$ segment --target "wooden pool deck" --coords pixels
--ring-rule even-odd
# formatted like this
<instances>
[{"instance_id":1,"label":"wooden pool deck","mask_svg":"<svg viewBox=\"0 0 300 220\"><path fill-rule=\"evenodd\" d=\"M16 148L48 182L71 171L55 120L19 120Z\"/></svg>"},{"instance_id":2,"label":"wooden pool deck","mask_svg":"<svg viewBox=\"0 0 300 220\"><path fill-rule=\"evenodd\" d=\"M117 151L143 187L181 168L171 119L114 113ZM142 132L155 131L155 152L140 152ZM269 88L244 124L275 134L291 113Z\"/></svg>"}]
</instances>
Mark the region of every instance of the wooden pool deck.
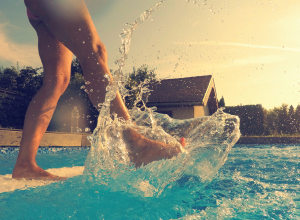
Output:
<instances>
[{"instance_id":1,"label":"wooden pool deck","mask_svg":"<svg viewBox=\"0 0 300 220\"><path fill-rule=\"evenodd\" d=\"M90 143L87 139L88 133L74 133L52 132L46 132L42 139L40 146L43 147L53 147L57 146L64 147L81 147L90 146ZM20 143L22 134L22 130L4 129L0 129L0 147L16 147L20 146Z\"/></svg>"}]
</instances>

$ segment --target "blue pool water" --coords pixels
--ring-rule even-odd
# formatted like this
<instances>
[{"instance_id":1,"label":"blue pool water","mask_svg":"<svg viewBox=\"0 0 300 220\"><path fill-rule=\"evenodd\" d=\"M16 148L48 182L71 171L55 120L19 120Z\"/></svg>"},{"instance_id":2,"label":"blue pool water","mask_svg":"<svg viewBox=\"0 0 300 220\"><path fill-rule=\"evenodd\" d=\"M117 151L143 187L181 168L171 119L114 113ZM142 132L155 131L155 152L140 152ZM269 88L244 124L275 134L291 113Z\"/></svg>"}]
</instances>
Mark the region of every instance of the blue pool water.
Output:
<instances>
[{"instance_id":1,"label":"blue pool water","mask_svg":"<svg viewBox=\"0 0 300 220\"><path fill-rule=\"evenodd\" d=\"M300 219L300 212L299 208L300 202L299 190L300 170L299 160L300 154L299 145L236 145L229 154L227 161L210 183L200 190L201 182L194 177L194 181L187 182L190 177L184 176L177 181L177 186L167 190L164 194L157 197L146 197L126 192L126 190L114 191L111 187L98 184L93 181L89 181L88 176L79 176L71 178L64 182L53 183L49 185L1 193L0 197L1 219ZM51 150L42 150L37 157L38 162L44 169L68 166L83 166L89 149L63 149L55 152ZM11 173L17 154L13 152L7 155L8 149L0 151L0 176Z\"/></svg>"}]
</instances>

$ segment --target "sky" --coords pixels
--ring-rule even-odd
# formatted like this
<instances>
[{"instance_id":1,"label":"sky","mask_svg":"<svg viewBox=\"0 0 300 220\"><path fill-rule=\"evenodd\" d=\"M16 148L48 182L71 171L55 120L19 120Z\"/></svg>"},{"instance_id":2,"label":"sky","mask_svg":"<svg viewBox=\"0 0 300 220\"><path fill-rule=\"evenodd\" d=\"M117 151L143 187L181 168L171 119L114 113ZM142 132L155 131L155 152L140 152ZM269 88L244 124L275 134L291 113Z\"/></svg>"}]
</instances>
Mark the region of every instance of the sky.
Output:
<instances>
[{"instance_id":1,"label":"sky","mask_svg":"<svg viewBox=\"0 0 300 220\"><path fill-rule=\"evenodd\" d=\"M267 109L271 109L285 103L296 107L300 102L300 2L296 0L243 0L204 0L200 1L184 0L165 0L160 9L154 12L149 19L143 22L133 33L129 54L125 64L124 73L132 72L133 67L137 68L145 64L151 69L155 69L158 78L177 78L207 75L213 75L218 98L224 97L226 106L260 104ZM25 6L22 1L0 1L0 66L9 67L18 63L21 68L25 66L41 67L37 47L37 37L35 32L31 27L27 19ZM133 23L143 12L156 4L159 0L87 0L86 2L99 35L106 47L108 52L110 69L118 69L114 63L116 59L120 58L119 49L121 45L120 34L127 24Z\"/></svg>"}]
</instances>

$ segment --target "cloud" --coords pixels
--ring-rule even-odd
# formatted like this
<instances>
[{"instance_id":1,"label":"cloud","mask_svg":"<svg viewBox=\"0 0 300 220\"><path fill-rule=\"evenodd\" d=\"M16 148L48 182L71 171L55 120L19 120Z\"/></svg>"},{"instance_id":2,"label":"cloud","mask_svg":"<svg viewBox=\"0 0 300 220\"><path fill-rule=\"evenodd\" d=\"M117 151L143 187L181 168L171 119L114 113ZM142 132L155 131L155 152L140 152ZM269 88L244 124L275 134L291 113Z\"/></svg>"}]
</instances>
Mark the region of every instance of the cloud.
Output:
<instances>
[{"instance_id":1,"label":"cloud","mask_svg":"<svg viewBox=\"0 0 300 220\"><path fill-rule=\"evenodd\" d=\"M232 64L235 66L240 65L254 64L258 64L273 63L283 61L287 59L287 58L283 56L271 55L265 55L263 56L251 56L246 58L240 59L234 59L232 62Z\"/></svg>"},{"instance_id":2,"label":"cloud","mask_svg":"<svg viewBox=\"0 0 300 220\"><path fill-rule=\"evenodd\" d=\"M261 45L247 44L243 43L225 42L224 42L205 41L201 42L172 42L171 44L177 45L175 44L198 45L203 45L222 46L228 46L245 47L250 48L267 49L272 49L285 51L289 51L300 52L300 48L296 48L280 46Z\"/></svg>"},{"instance_id":3,"label":"cloud","mask_svg":"<svg viewBox=\"0 0 300 220\"><path fill-rule=\"evenodd\" d=\"M9 38L7 34L6 28L9 24L0 24L0 49L1 47L0 54L0 61L4 63L7 63L16 64L17 61L21 67L24 66L28 66L39 67L42 65L41 64L38 53L37 45L22 44L15 42L10 39Z\"/></svg>"}]
</instances>

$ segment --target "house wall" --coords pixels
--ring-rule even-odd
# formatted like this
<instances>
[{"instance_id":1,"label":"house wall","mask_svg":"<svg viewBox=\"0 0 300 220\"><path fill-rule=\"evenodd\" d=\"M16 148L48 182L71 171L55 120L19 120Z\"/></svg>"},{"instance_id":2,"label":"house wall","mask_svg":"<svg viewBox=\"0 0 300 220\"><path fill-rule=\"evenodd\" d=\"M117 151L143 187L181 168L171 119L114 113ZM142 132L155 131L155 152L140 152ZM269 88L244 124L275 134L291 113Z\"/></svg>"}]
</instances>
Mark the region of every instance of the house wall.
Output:
<instances>
[{"instance_id":1,"label":"house wall","mask_svg":"<svg viewBox=\"0 0 300 220\"><path fill-rule=\"evenodd\" d=\"M208 106L195 106L193 107L194 109L194 118L206 116L210 116L210 114Z\"/></svg>"},{"instance_id":2,"label":"house wall","mask_svg":"<svg viewBox=\"0 0 300 220\"><path fill-rule=\"evenodd\" d=\"M161 113L172 112L172 114L170 116L175 119L185 119L194 118L194 109L191 105L191 107L162 107L164 108L160 107L157 108L157 112Z\"/></svg>"}]
</instances>

